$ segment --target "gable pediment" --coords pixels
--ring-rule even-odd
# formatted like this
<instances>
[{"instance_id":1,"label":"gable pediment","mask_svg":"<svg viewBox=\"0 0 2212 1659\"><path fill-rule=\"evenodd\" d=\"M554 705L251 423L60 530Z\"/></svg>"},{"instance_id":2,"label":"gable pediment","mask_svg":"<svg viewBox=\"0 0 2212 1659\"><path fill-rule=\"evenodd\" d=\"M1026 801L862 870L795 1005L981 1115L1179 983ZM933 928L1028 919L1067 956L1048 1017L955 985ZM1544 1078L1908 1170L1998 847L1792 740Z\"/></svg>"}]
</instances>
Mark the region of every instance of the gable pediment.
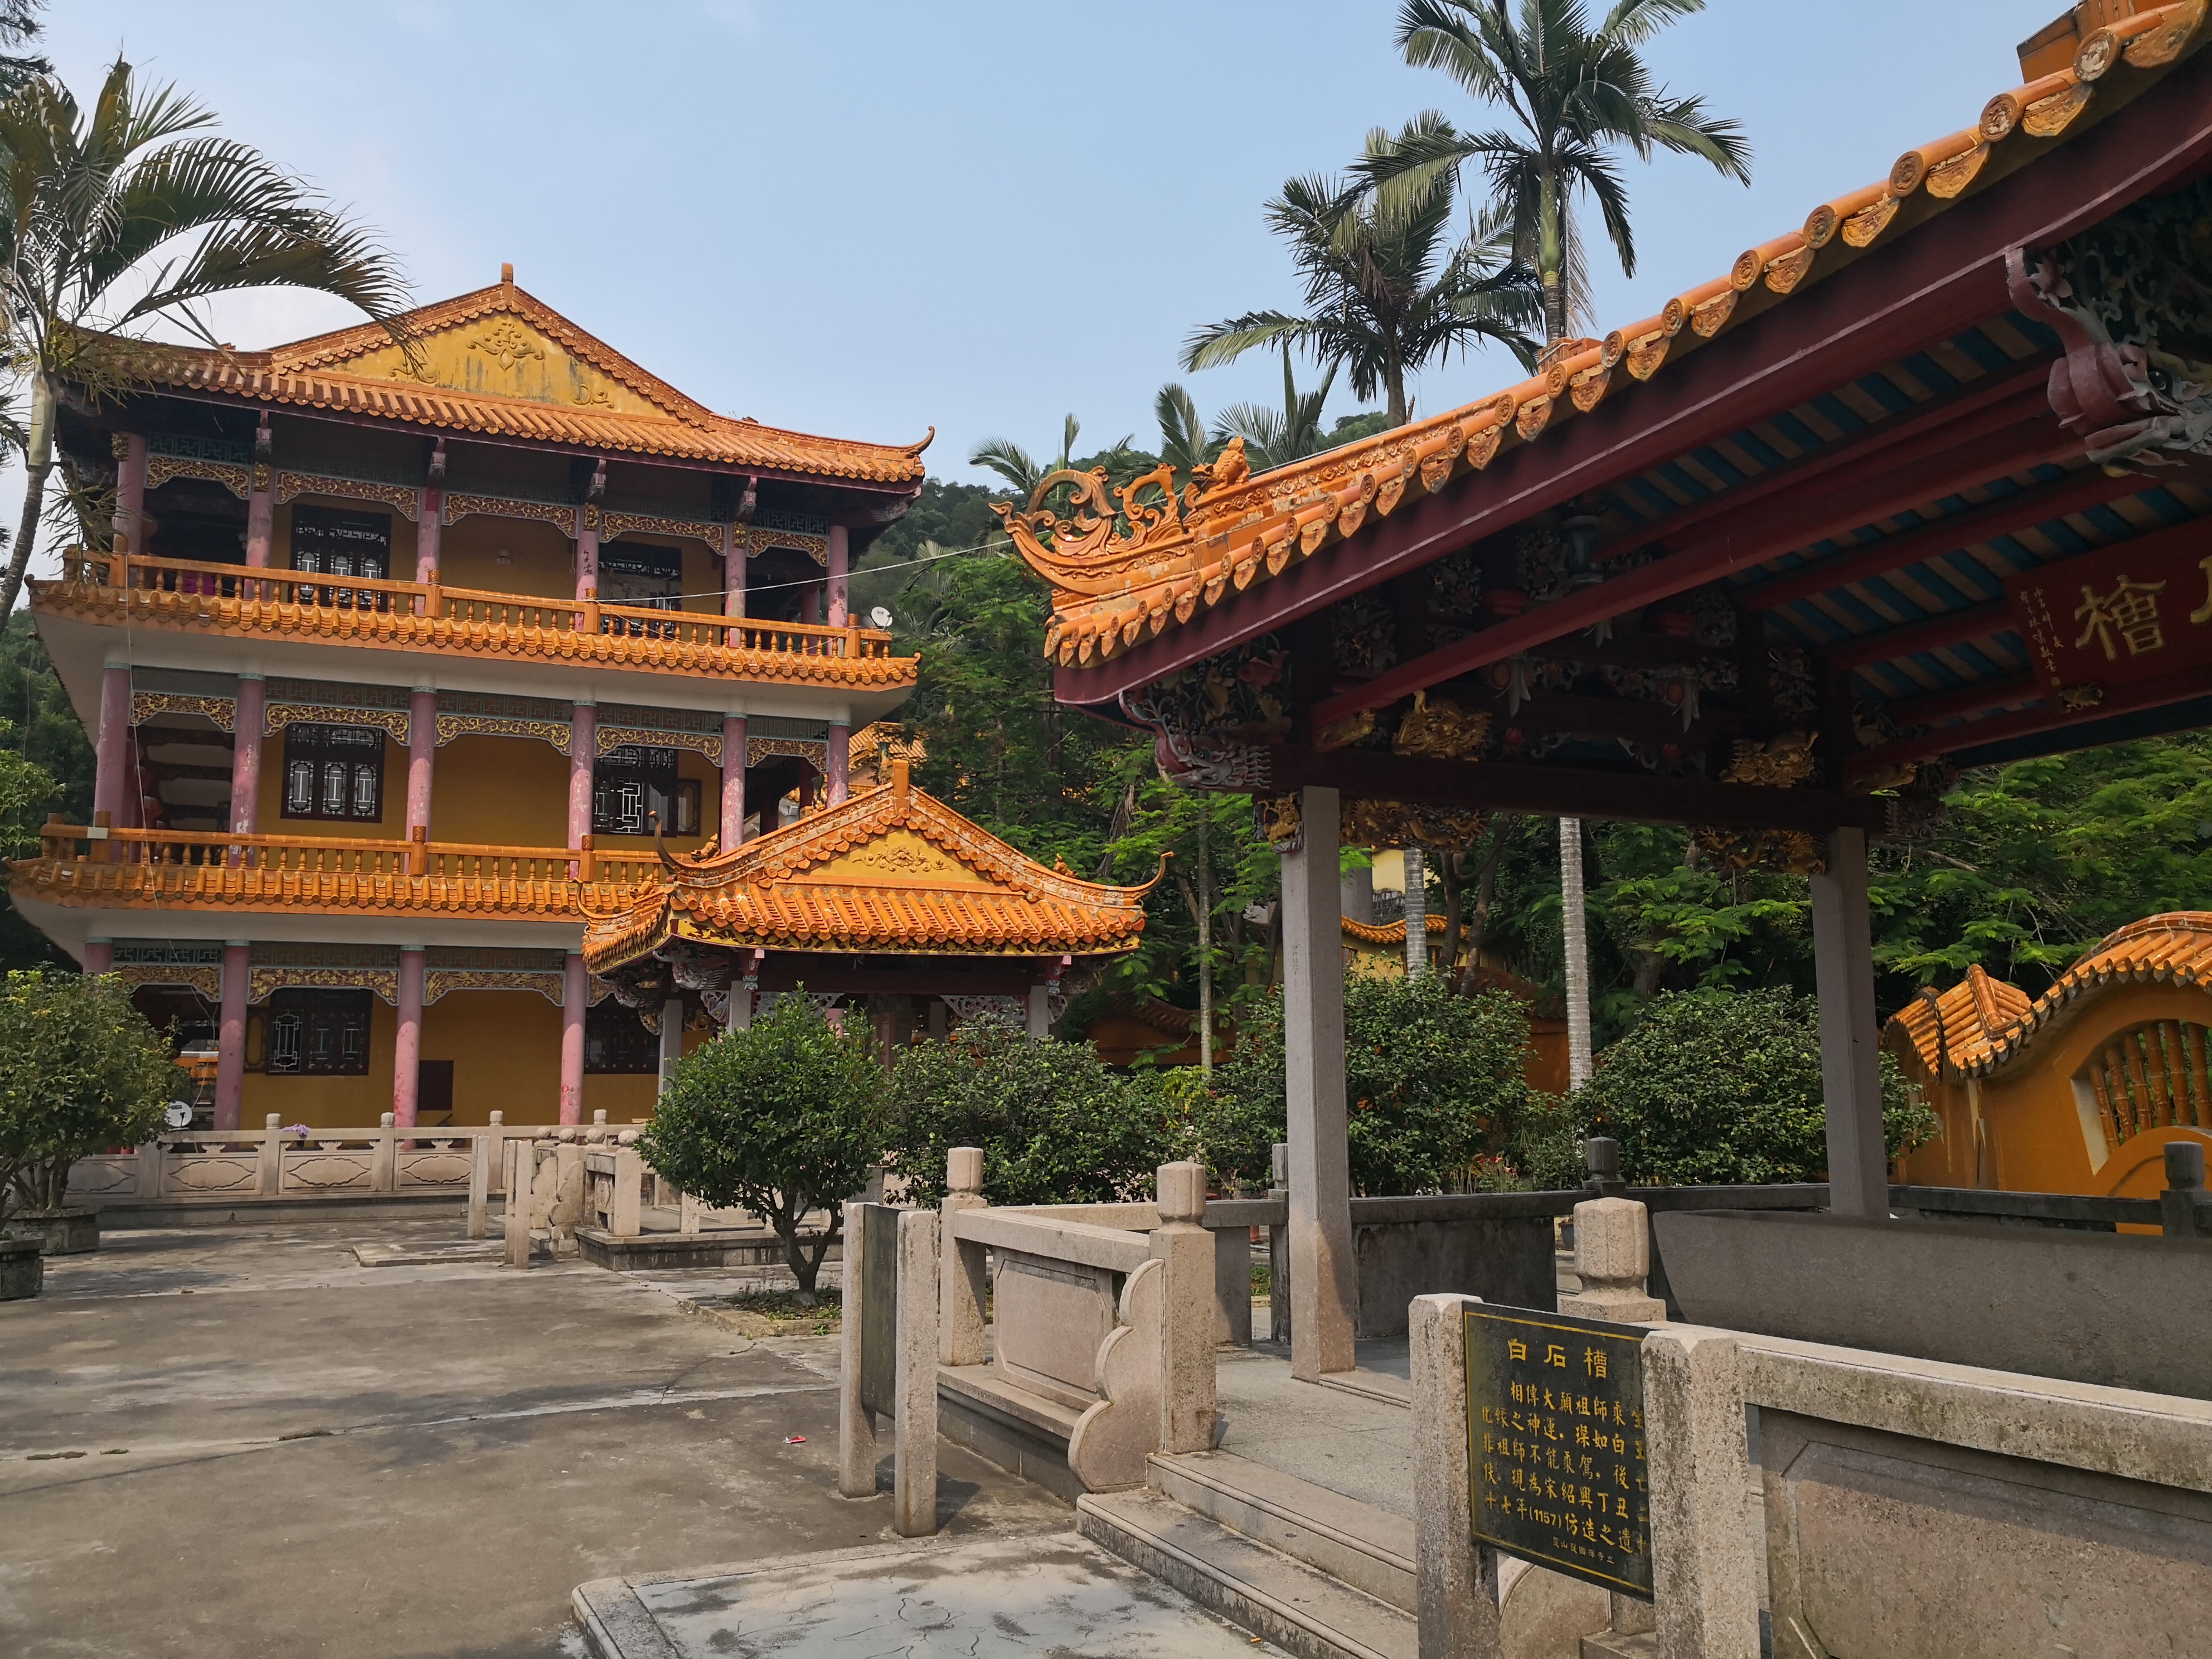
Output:
<instances>
[{"instance_id":1,"label":"gable pediment","mask_svg":"<svg viewBox=\"0 0 2212 1659\"><path fill-rule=\"evenodd\" d=\"M991 878L910 829L897 826L807 871L805 879L816 881L989 887L996 884Z\"/></svg>"},{"instance_id":2,"label":"gable pediment","mask_svg":"<svg viewBox=\"0 0 2212 1659\"><path fill-rule=\"evenodd\" d=\"M423 331L410 349L386 340L356 355L325 362L325 372L540 403L565 408L656 418L683 418L677 410L646 397L576 353L555 335L514 312L497 312L455 325Z\"/></svg>"}]
</instances>

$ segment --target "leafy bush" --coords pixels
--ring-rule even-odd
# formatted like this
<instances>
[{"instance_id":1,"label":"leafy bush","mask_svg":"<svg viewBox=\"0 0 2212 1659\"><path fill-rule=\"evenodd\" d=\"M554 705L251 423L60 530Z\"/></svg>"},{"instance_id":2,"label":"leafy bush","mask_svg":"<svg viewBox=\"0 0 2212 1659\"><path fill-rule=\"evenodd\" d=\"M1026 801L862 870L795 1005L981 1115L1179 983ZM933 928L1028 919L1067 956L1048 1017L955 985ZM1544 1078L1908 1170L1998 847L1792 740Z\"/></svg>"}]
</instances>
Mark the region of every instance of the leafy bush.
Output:
<instances>
[{"instance_id":1,"label":"leafy bush","mask_svg":"<svg viewBox=\"0 0 2212 1659\"><path fill-rule=\"evenodd\" d=\"M1571 1099L1568 1110L1581 1133L1610 1134L1620 1141L1622 1172L1630 1182L1645 1184L1750 1184L1822 1180L1826 1170L1826 1121L1816 1003L1778 989L1745 994L1662 994L1632 1030L1604 1052L1594 1078ZM1939 1133L1940 1124L1886 1053L1882 1056L1885 1139L1892 1159Z\"/></svg>"},{"instance_id":2,"label":"leafy bush","mask_svg":"<svg viewBox=\"0 0 2212 1659\"><path fill-rule=\"evenodd\" d=\"M1526 1012L1517 999L1494 990L1470 998L1455 994L1441 975L1419 980L1357 979L1345 987L1346 1091L1352 1182L1356 1191L1373 1194L1401 1194L1463 1188L1477 1182L1477 1159L1508 1149L1530 1097L1522 1073L1528 1038ZM1251 1010L1234 1060L1216 1072L1221 1091L1231 1097L1240 1121L1267 1125L1270 1139L1283 1139L1285 1093L1282 1003L1277 993Z\"/></svg>"},{"instance_id":3,"label":"leafy bush","mask_svg":"<svg viewBox=\"0 0 2212 1659\"><path fill-rule=\"evenodd\" d=\"M750 1029L719 1036L679 1063L638 1146L655 1170L684 1190L717 1207L739 1206L767 1218L783 1243L803 1298L811 1306L820 1264L842 1230L842 1202L862 1188L882 1152L886 1127L883 1071L872 1037L864 1030L848 1033L830 1023L805 995L787 995ZM799 1236L801 1219L816 1208L828 1212L830 1224L808 1248Z\"/></svg>"},{"instance_id":4,"label":"leafy bush","mask_svg":"<svg viewBox=\"0 0 2212 1659\"><path fill-rule=\"evenodd\" d=\"M947 1152L953 1146L975 1146L984 1151L985 1194L994 1205L1121 1201L1150 1198L1157 1165L1175 1156L1158 1082L1121 1076L1106 1068L1089 1043L1029 1038L1022 1026L1002 1016L983 1013L964 1020L951 1039L914 1045L899 1055L891 1080L888 1169L906 1178L916 1202L935 1204L944 1194Z\"/></svg>"},{"instance_id":5,"label":"leafy bush","mask_svg":"<svg viewBox=\"0 0 2212 1659\"><path fill-rule=\"evenodd\" d=\"M1194 1066L1158 1073L1154 1085L1168 1125L1165 1157L1200 1162L1206 1166L1212 1190L1231 1196L1244 1188L1265 1190L1273 1182L1273 1146L1285 1137L1280 1100L1264 1110L1242 1093L1220 1086L1208 1087L1202 1070Z\"/></svg>"},{"instance_id":6,"label":"leafy bush","mask_svg":"<svg viewBox=\"0 0 2212 1659\"><path fill-rule=\"evenodd\" d=\"M180 1079L161 1038L133 1006L119 981L40 969L9 972L0 993L0 1206L46 1212L63 1208L70 1164L103 1148L141 1145L157 1132L167 1102Z\"/></svg>"}]
</instances>

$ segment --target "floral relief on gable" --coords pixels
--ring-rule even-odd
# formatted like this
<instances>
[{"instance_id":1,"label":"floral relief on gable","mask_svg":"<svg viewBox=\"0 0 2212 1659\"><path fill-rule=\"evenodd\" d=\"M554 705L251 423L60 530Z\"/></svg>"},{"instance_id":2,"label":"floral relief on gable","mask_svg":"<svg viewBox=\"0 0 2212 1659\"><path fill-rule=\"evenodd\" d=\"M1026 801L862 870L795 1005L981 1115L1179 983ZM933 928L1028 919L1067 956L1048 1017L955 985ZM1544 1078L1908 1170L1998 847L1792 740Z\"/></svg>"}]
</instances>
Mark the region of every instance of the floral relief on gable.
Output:
<instances>
[{"instance_id":1,"label":"floral relief on gable","mask_svg":"<svg viewBox=\"0 0 2212 1659\"><path fill-rule=\"evenodd\" d=\"M823 879L852 878L871 881L907 881L952 882L974 885L989 885L988 879L923 836L906 830L895 830L882 836L862 843L810 872Z\"/></svg>"},{"instance_id":2,"label":"floral relief on gable","mask_svg":"<svg viewBox=\"0 0 2212 1659\"><path fill-rule=\"evenodd\" d=\"M675 413L636 392L520 317L502 313L428 332L406 344L383 343L329 368L338 374L469 393L512 398L620 416L674 418Z\"/></svg>"}]
</instances>

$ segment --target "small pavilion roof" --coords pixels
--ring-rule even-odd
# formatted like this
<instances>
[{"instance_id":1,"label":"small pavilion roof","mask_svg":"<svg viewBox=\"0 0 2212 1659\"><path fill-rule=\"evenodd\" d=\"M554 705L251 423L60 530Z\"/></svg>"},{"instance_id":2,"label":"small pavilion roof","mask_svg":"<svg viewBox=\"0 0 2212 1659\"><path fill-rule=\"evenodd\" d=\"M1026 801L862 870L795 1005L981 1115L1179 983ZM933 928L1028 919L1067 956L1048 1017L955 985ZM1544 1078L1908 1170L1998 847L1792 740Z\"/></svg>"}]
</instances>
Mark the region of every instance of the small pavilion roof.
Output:
<instances>
[{"instance_id":1,"label":"small pavilion roof","mask_svg":"<svg viewBox=\"0 0 2212 1659\"><path fill-rule=\"evenodd\" d=\"M2031 1000L2022 990L1990 975L1977 963L1949 990L1929 993L1891 1018L1890 1028L1905 1036L1930 1073L1939 1073L1946 1062L1968 1076L1986 1077L2020 1056L2039 1036L2055 1028L2083 997L2108 988L2131 982L2160 982L2212 993L2212 912L2174 912L2140 920L2111 934L2069 969L2040 997Z\"/></svg>"},{"instance_id":2,"label":"small pavilion roof","mask_svg":"<svg viewBox=\"0 0 2212 1659\"><path fill-rule=\"evenodd\" d=\"M417 308L394 319L394 331L370 322L258 352L155 344L134 352L133 368L158 386L216 395L244 403L325 411L446 433L542 442L611 454L706 463L872 485L913 485L924 476L920 454L929 441L904 445L869 443L795 432L714 413L516 286L510 270L495 285Z\"/></svg>"},{"instance_id":3,"label":"small pavilion roof","mask_svg":"<svg viewBox=\"0 0 2212 1659\"><path fill-rule=\"evenodd\" d=\"M1133 950L1146 924L1143 900L1158 881L1126 888L1085 881L1064 870L1042 866L911 784L907 763L895 760L885 784L732 850L667 858L665 879L623 911L590 918L583 952L593 972L604 975L645 957L674 939L715 946L787 951L976 957L1102 957Z\"/></svg>"}]
</instances>

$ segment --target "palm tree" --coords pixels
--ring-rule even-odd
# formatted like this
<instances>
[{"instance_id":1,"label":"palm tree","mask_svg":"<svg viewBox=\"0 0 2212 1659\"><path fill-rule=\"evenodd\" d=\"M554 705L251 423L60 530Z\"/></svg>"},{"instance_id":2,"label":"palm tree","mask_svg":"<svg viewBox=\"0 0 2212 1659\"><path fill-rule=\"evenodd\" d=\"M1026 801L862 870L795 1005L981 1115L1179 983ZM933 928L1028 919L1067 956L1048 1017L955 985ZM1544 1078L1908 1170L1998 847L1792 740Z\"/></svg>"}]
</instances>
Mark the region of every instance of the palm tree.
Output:
<instances>
[{"instance_id":1,"label":"palm tree","mask_svg":"<svg viewBox=\"0 0 2212 1659\"><path fill-rule=\"evenodd\" d=\"M1621 146L1646 161L1658 149L1703 157L1723 175L1749 185L1751 151L1739 123L1707 116L1701 97L1676 97L1655 83L1639 48L1674 20L1703 9L1705 0L1616 0L1594 31L1583 0L1519 0L1516 16L1505 0L1403 0L1395 38L1409 64L1440 68L1485 103L1503 105L1518 130L1462 133L1432 112L1413 124L1403 143L1364 159L1356 170L1381 185L1385 204L1416 203L1471 161L1483 168L1515 254L1539 273L1547 343L1563 339L1588 310L1587 270L1572 204L1578 192L1593 197L1625 276L1634 276L1636 257L1627 197L1617 163Z\"/></svg>"},{"instance_id":2,"label":"palm tree","mask_svg":"<svg viewBox=\"0 0 2212 1659\"><path fill-rule=\"evenodd\" d=\"M1294 380L1290 343L1281 343L1284 386L1283 406L1279 410L1250 402L1229 405L1216 419L1213 439L1218 450L1236 436L1243 438L1246 453L1255 471L1271 470L1333 447L1321 428L1323 406L1340 364L1332 360L1318 389L1300 393Z\"/></svg>"},{"instance_id":3,"label":"palm tree","mask_svg":"<svg viewBox=\"0 0 2212 1659\"><path fill-rule=\"evenodd\" d=\"M1198 467L1210 464L1225 446L1226 439L1212 436L1188 390L1177 382L1163 385L1156 397L1155 411L1161 434L1160 458L1187 479Z\"/></svg>"},{"instance_id":4,"label":"palm tree","mask_svg":"<svg viewBox=\"0 0 2212 1659\"><path fill-rule=\"evenodd\" d=\"M147 330L164 322L218 346L199 308L206 299L241 290L284 286L335 295L387 325L407 301L397 266L365 229L330 210L305 181L276 168L252 148L204 134L216 118L172 87L141 89L128 63L116 61L89 112L52 75L36 76L0 105L0 314L8 368L28 386L27 481L20 526L0 589L0 619L13 609L32 553L54 455L56 405L65 383L97 402L137 384L133 363Z\"/></svg>"},{"instance_id":5,"label":"palm tree","mask_svg":"<svg viewBox=\"0 0 2212 1659\"><path fill-rule=\"evenodd\" d=\"M1457 184L1452 168L1431 167L1418 184L1408 183L1379 201L1364 176L1352 181L1316 174L1291 179L1265 210L1270 228L1287 241L1304 288L1304 315L1258 310L1200 328L1188 339L1182 362L1189 370L1225 364L1259 345L1285 345L1348 368L1352 390L1364 401L1383 392L1394 427L1411 417L1406 378L1426 366L1488 341L1504 344L1529 365L1535 351L1524 330L1537 320L1533 277L1491 227L1480 223L1455 246L1449 240ZM1429 115L1394 137L1377 128L1367 139L1362 167L1380 167L1410 145L1425 157L1443 118Z\"/></svg>"},{"instance_id":6,"label":"palm tree","mask_svg":"<svg viewBox=\"0 0 2212 1659\"><path fill-rule=\"evenodd\" d=\"M1038 486L1051 471L1071 470L1074 464L1073 448L1081 428L1078 417L1071 412L1064 419L1062 447L1057 459L1042 464L1018 444L996 436L980 442L969 457L970 465L985 467L1006 479L1024 502L1034 499ZM1100 459L1109 460L1133 450L1134 433L1126 434L1100 453Z\"/></svg>"}]
</instances>

